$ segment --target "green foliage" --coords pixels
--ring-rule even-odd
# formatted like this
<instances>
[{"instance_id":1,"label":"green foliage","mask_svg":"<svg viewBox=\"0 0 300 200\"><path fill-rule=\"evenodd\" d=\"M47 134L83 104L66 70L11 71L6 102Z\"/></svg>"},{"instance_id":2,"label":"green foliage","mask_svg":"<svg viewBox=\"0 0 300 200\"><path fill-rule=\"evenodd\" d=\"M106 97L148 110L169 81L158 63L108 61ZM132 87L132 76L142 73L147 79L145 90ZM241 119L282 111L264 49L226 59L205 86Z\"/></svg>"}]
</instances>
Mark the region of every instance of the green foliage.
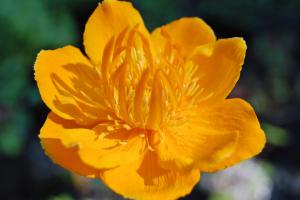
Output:
<instances>
[{"instance_id":1,"label":"green foliage","mask_svg":"<svg viewBox=\"0 0 300 200\"><path fill-rule=\"evenodd\" d=\"M275 146L279 146L283 147L288 145L290 141L288 140L290 140L289 136L288 131L282 128L272 125L268 123L264 123L263 126L263 128L266 134L268 143L269 143Z\"/></svg>"},{"instance_id":2,"label":"green foliage","mask_svg":"<svg viewBox=\"0 0 300 200\"><path fill-rule=\"evenodd\" d=\"M226 194L222 193L213 193L209 196L208 200L231 200L230 196Z\"/></svg>"},{"instance_id":3,"label":"green foliage","mask_svg":"<svg viewBox=\"0 0 300 200\"><path fill-rule=\"evenodd\" d=\"M54 196L49 198L48 200L73 200L75 199L71 196L67 194L59 194L61 195Z\"/></svg>"},{"instance_id":4,"label":"green foliage","mask_svg":"<svg viewBox=\"0 0 300 200\"><path fill-rule=\"evenodd\" d=\"M62 2L54 5L51 1L29 0L16 0L14 1L8 0L1 1L0 16L0 25L2 28L0 34L0 46L6 48L1 48L0 53L0 112L0 153L9 156L17 156L21 153L24 146L25 135L29 133L30 122L32 124L32 107L41 103L36 87L33 83L33 62L38 51L43 48L54 48L75 42L79 36L76 29L74 20L67 8L67 4Z\"/></svg>"},{"instance_id":5,"label":"green foliage","mask_svg":"<svg viewBox=\"0 0 300 200\"><path fill-rule=\"evenodd\" d=\"M77 36L75 28L75 24L70 14L64 6L63 4L59 3L52 7L47 1L33 0L25 0L27 1L17 0L13 1L9 0L3 0L1 3L0 16L2 23L6 24L5 34L9 39L8 41L4 40L3 42L14 42L16 38L18 40L18 44L12 45L4 45L11 48L9 53L13 54L21 52L24 50L31 50L37 48L51 46L63 45L64 44L73 43Z\"/></svg>"},{"instance_id":6,"label":"green foliage","mask_svg":"<svg viewBox=\"0 0 300 200\"><path fill-rule=\"evenodd\" d=\"M12 126L7 126L4 128L2 128L2 131L5 133L0 135L0 151L6 155L11 156L15 156L19 155L22 149L23 143L21 142L23 142L22 138L19 138L18 136L18 132L17 134L16 129L13 129Z\"/></svg>"}]
</instances>

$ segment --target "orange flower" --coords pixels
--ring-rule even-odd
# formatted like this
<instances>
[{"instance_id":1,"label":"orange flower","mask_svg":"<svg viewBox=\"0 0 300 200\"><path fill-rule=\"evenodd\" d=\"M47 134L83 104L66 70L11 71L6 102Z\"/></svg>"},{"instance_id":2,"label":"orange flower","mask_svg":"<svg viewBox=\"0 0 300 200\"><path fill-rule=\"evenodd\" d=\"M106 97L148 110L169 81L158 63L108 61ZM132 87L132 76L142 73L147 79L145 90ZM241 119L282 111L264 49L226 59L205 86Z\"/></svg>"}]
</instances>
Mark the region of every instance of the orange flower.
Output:
<instances>
[{"instance_id":1,"label":"orange flower","mask_svg":"<svg viewBox=\"0 0 300 200\"><path fill-rule=\"evenodd\" d=\"M35 78L42 98L51 111L39 135L45 152L57 163L67 169L84 176L99 178L114 191L128 198L147 200L160 199L174 199L189 193L200 178L200 171L211 172L225 168L252 157L261 151L265 143L265 137L252 107L242 99L226 99L236 83L245 58L246 44L242 38L234 38L217 40L211 28L199 18L183 18L155 30L150 35L145 27L142 18L130 3L113 0L105 0L94 12L87 22L84 34L84 45L88 57L84 56L76 47L68 46L54 50L42 50L38 55L35 65Z\"/></svg>"}]
</instances>

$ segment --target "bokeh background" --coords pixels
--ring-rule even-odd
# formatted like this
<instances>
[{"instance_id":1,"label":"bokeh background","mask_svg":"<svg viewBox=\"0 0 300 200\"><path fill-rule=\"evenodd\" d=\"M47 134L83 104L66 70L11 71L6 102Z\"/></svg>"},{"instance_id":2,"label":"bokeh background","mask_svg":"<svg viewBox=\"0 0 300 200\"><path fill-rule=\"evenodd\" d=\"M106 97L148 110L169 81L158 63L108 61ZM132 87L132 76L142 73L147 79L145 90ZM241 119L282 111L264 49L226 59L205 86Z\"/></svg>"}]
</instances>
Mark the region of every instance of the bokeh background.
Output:
<instances>
[{"instance_id":1,"label":"bokeh background","mask_svg":"<svg viewBox=\"0 0 300 200\"><path fill-rule=\"evenodd\" d=\"M262 154L255 159L216 174L203 174L202 180L188 197L182 198L188 200L248 200L300 200L300 52L300 0L152 0L134 0L133 4L139 9L149 30L184 16L198 16L202 18L212 27L219 38L238 36L244 37L248 46L247 56L240 80L231 96L244 98L251 102L257 112L258 116L267 135L268 142ZM93 181L74 175L54 164L46 157L41 148L37 135L46 118L48 110L41 100L33 76L33 65L36 56L40 49L54 49L70 43L82 49L82 35L86 21L97 5L98 0L0 0L0 199L7 200L79 200L95 199L112 200L121 198L114 194L98 181Z\"/></svg>"}]
</instances>

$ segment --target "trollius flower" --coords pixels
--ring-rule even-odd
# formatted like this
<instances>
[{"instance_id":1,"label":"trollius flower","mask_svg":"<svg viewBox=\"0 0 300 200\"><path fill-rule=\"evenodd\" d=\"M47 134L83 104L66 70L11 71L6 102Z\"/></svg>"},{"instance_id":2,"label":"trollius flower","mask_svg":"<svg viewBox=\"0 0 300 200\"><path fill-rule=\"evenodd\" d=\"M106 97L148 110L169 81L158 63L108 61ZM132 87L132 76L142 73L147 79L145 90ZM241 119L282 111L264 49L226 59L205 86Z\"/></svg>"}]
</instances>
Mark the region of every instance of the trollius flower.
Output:
<instances>
[{"instance_id":1,"label":"trollius flower","mask_svg":"<svg viewBox=\"0 0 300 200\"><path fill-rule=\"evenodd\" d=\"M105 0L96 9L87 22L83 38L86 56L73 46L67 46L54 50L43 50L38 54L35 64L35 78L42 98L51 111L39 135L45 152L55 162L67 169L84 176L99 178L114 191L128 198L146 200L174 199L188 194L199 180L201 172L211 172L225 168L252 157L261 151L265 143L265 137L252 106L240 99L226 99L236 83L245 58L246 44L242 38L217 39L209 26L199 18L183 18L156 29L150 34L146 28L140 15L130 3L113 0Z\"/></svg>"}]
</instances>

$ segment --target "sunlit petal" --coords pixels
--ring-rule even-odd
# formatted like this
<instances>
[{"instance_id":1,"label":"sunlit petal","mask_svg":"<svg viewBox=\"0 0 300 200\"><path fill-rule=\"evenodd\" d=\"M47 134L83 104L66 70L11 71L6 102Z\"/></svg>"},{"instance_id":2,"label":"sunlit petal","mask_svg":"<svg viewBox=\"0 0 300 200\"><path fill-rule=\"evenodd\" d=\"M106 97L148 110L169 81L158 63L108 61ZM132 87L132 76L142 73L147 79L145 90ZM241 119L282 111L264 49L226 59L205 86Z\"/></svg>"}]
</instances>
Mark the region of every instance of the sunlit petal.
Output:
<instances>
[{"instance_id":1,"label":"sunlit petal","mask_svg":"<svg viewBox=\"0 0 300 200\"><path fill-rule=\"evenodd\" d=\"M158 163L158 158L155 153L147 152L142 161L133 163L129 165L124 165L124 166L109 170L103 172L101 178L112 190L122 195L127 198L143 200L163 199L168 200L172 200L190 193L194 185L199 181L200 175L199 171L197 169L184 171L168 170L161 168Z\"/></svg>"},{"instance_id":2,"label":"sunlit petal","mask_svg":"<svg viewBox=\"0 0 300 200\"><path fill-rule=\"evenodd\" d=\"M229 39L221 39L216 42L201 46L197 47L193 53L190 58L197 67L197 71L196 71L194 76L200 77L198 83L203 90L203 91L198 101L201 102L205 101L206 103L209 99L210 102L221 100L226 98L232 90L238 80L240 76L240 72L244 63L245 56L246 50L246 45L245 41L241 38L231 38Z\"/></svg>"},{"instance_id":3,"label":"sunlit petal","mask_svg":"<svg viewBox=\"0 0 300 200\"><path fill-rule=\"evenodd\" d=\"M166 25L156 29L152 32L151 37L152 41L155 45L157 51L161 51L164 49L164 45L169 42L181 51L182 55L185 57L189 56L197 46L217 41L213 31L202 19L194 17L189 18L182 18L178 20L172 22Z\"/></svg>"},{"instance_id":4,"label":"sunlit petal","mask_svg":"<svg viewBox=\"0 0 300 200\"><path fill-rule=\"evenodd\" d=\"M101 63L104 48L107 43L113 36L118 34L122 32L125 28L129 27L133 27L138 25L140 31L147 35L148 32L144 25L143 20L140 15L138 11L128 2L124 2L115 0L106 0L100 3L96 9L90 17L86 25L84 33L84 44L86 52L95 65Z\"/></svg>"}]
</instances>

